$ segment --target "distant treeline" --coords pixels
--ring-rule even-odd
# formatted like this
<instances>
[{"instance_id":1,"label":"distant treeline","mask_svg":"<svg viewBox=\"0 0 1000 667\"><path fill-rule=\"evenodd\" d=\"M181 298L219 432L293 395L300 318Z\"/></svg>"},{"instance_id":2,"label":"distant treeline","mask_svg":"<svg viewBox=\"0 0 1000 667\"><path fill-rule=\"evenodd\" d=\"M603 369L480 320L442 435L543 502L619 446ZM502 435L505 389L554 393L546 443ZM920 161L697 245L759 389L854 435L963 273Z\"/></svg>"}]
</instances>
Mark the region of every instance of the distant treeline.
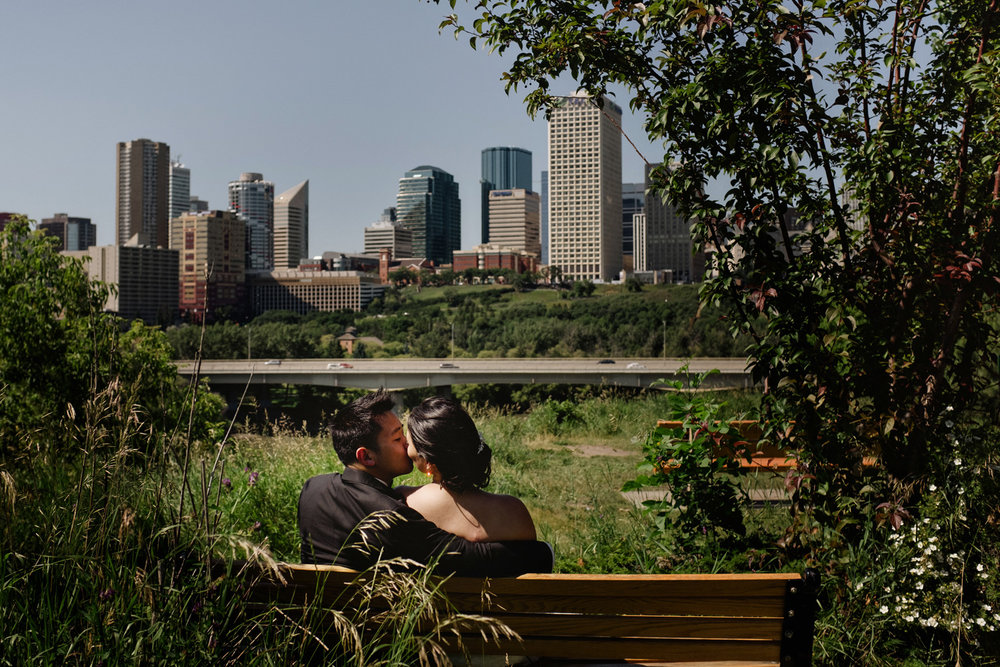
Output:
<instances>
[{"instance_id":1,"label":"distant treeline","mask_svg":"<svg viewBox=\"0 0 1000 667\"><path fill-rule=\"evenodd\" d=\"M206 326L202 357L219 359L254 358L334 358L346 356L337 340L348 327L355 327L358 338L377 338L382 345L372 342L356 344L354 357L446 357L453 353L459 357L530 357L605 356L628 357L742 356L746 341L731 338L722 322L723 312L710 308L699 309L697 286L686 285L630 287L611 285L589 290L540 289L524 293L506 286L423 287L392 288L362 312L345 311L299 315L284 311L267 312L247 324L224 322ZM168 329L167 334L177 358L194 358L201 339L201 326L185 325Z\"/></svg>"}]
</instances>

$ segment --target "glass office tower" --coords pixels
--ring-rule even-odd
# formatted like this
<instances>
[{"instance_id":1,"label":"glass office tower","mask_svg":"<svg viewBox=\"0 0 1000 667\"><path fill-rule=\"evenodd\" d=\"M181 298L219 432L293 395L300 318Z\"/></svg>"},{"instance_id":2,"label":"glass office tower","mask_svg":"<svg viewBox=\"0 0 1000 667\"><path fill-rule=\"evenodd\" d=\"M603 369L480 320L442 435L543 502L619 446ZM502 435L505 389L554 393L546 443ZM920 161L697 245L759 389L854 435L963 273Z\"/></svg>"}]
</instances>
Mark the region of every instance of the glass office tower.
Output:
<instances>
[{"instance_id":1,"label":"glass office tower","mask_svg":"<svg viewBox=\"0 0 1000 667\"><path fill-rule=\"evenodd\" d=\"M532 160L531 152L522 148L510 147L491 147L482 150L481 203L481 215L482 243L489 243L489 191L496 190L523 189L531 192Z\"/></svg>"}]
</instances>

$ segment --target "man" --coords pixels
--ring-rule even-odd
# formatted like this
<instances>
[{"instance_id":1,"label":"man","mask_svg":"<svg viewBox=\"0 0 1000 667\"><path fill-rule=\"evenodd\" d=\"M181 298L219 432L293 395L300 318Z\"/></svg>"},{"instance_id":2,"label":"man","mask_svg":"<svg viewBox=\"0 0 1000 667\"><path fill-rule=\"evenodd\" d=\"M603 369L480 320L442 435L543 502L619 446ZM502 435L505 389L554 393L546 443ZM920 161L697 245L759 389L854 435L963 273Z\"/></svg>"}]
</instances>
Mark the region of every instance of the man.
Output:
<instances>
[{"instance_id":1,"label":"man","mask_svg":"<svg viewBox=\"0 0 1000 667\"><path fill-rule=\"evenodd\" d=\"M406 558L425 564L437 560L436 571L466 576L514 576L527 572L547 572L552 570L552 552L547 544L535 541L507 542L470 542L441 530L410 508L391 487L394 478L413 470L401 422L392 411L394 407L391 395L381 390L355 400L336 414L331 423L332 444L345 467L344 474L331 473L310 478L304 485L299 498L298 514L302 563L332 563L363 571L381 558Z\"/></svg>"}]
</instances>

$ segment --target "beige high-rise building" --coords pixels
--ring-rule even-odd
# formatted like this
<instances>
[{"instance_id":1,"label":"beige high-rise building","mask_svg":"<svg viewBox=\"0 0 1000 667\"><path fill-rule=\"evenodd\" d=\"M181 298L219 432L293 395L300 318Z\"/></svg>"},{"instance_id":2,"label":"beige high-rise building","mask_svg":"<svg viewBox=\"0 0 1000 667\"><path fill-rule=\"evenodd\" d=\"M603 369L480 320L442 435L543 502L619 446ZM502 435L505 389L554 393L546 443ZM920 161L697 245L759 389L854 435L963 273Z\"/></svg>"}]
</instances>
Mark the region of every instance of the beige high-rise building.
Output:
<instances>
[{"instance_id":1,"label":"beige high-rise building","mask_svg":"<svg viewBox=\"0 0 1000 667\"><path fill-rule=\"evenodd\" d=\"M278 195L274 201L274 263L276 269L294 269L298 267L301 259L308 258L309 192L309 181L305 181Z\"/></svg>"},{"instance_id":2,"label":"beige high-rise building","mask_svg":"<svg viewBox=\"0 0 1000 667\"><path fill-rule=\"evenodd\" d=\"M491 244L515 249L538 256L541 254L540 230L540 197L538 193L523 189L509 189L489 191L488 206L489 236Z\"/></svg>"},{"instance_id":3,"label":"beige high-rise building","mask_svg":"<svg viewBox=\"0 0 1000 667\"><path fill-rule=\"evenodd\" d=\"M364 229L364 254L378 256L381 250L386 248L390 250L392 258L408 258L413 256L413 232L395 221L387 220L381 220Z\"/></svg>"},{"instance_id":4,"label":"beige high-rise building","mask_svg":"<svg viewBox=\"0 0 1000 667\"><path fill-rule=\"evenodd\" d=\"M124 245L137 235L139 244L166 248L169 243L169 196L170 165L169 148L167 144L144 139L117 143L116 245Z\"/></svg>"},{"instance_id":5,"label":"beige high-rise building","mask_svg":"<svg viewBox=\"0 0 1000 667\"><path fill-rule=\"evenodd\" d=\"M222 315L235 316L245 311L245 250L246 224L232 212L216 210L204 213L187 213L170 221L170 248L179 251L179 308L182 317L193 322L200 322L205 318L211 321Z\"/></svg>"},{"instance_id":6,"label":"beige high-rise building","mask_svg":"<svg viewBox=\"0 0 1000 667\"><path fill-rule=\"evenodd\" d=\"M622 267L622 162L620 125L622 109L609 100L605 100L601 110L587 94L579 92L563 99L563 103L552 111L549 122L548 143L549 156L548 185L548 264L558 266L566 277L610 282L618 278Z\"/></svg>"}]
</instances>

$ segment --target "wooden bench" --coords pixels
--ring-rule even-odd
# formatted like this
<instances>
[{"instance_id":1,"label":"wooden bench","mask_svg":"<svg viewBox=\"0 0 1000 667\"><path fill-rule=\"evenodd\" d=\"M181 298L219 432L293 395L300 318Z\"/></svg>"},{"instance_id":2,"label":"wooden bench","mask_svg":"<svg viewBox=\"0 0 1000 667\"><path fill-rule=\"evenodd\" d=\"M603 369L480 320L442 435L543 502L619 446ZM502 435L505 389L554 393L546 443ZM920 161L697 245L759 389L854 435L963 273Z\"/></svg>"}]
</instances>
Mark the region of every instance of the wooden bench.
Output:
<instances>
[{"instance_id":1,"label":"wooden bench","mask_svg":"<svg viewBox=\"0 0 1000 667\"><path fill-rule=\"evenodd\" d=\"M471 655L529 656L543 660L530 664L685 664L747 665L810 665L818 575L810 570L805 574L717 574L639 575L532 574L506 579L449 578L442 585L449 606L460 613L480 615L498 620L517 633L520 638L485 641L475 630L462 633L462 644ZM280 564L276 575L259 578L250 590L250 604L282 608L285 616L308 608L343 609L361 587L370 586L371 575L333 566Z\"/></svg>"},{"instance_id":2,"label":"wooden bench","mask_svg":"<svg viewBox=\"0 0 1000 667\"><path fill-rule=\"evenodd\" d=\"M769 471L781 474L797 466L797 459L787 451L768 441L761 441L762 430L757 420L735 420L728 423L730 431L713 445L713 453L717 458L725 457L730 459L743 471ZM684 429L684 422L677 420L660 420L656 423L658 428L674 430ZM862 466L868 469L876 464L876 457L863 457ZM692 440L696 434L687 428L687 437Z\"/></svg>"}]
</instances>

